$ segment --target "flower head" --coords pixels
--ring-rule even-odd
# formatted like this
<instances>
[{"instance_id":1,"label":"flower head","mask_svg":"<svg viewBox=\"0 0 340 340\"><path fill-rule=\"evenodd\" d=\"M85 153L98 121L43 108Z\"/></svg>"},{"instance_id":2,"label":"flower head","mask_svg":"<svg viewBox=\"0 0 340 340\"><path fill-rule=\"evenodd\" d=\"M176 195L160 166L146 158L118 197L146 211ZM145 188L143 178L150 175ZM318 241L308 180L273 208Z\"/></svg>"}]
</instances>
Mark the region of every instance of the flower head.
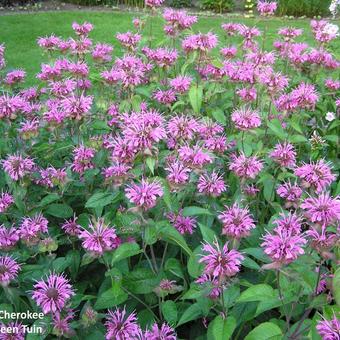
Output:
<instances>
[{"instance_id":1,"label":"flower head","mask_svg":"<svg viewBox=\"0 0 340 340\"><path fill-rule=\"evenodd\" d=\"M241 263L244 258L237 250L228 250L228 245L227 243L221 248L216 239L212 244L207 244L209 243L203 245L203 251L207 253L206 255L202 256L199 262L205 264L204 274L211 275L215 278L217 277L221 279L226 277L230 277L235 275L239 272Z\"/></svg>"},{"instance_id":2,"label":"flower head","mask_svg":"<svg viewBox=\"0 0 340 340\"><path fill-rule=\"evenodd\" d=\"M106 225L103 219L99 219L93 223L91 222L89 225L89 230L84 229L79 233L79 238L83 240L82 246L85 250L89 251L92 255L97 256L102 256L105 251L109 251L113 249L117 248L120 243L120 241L116 234L115 229Z\"/></svg>"},{"instance_id":3,"label":"flower head","mask_svg":"<svg viewBox=\"0 0 340 340\"><path fill-rule=\"evenodd\" d=\"M326 319L319 321L316 327L317 331L321 335L322 339L323 340L336 340L340 339L340 321L334 314L334 317L330 320L326 320Z\"/></svg>"},{"instance_id":4,"label":"flower head","mask_svg":"<svg viewBox=\"0 0 340 340\"><path fill-rule=\"evenodd\" d=\"M235 239L239 239L250 235L250 231L256 227L253 219L249 212L248 208L241 208L236 202L230 207L226 206L226 210L221 213L218 217L221 221L223 225L222 230L222 234L230 237Z\"/></svg>"},{"instance_id":5,"label":"flower head","mask_svg":"<svg viewBox=\"0 0 340 340\"><path fill-rule=\"evenodd\" d=\"M14 199L12 195L6 192L2 192L0 195L0 213L4 213L14 202Z\"/></svg>"},{"instance_id":6,"label":"flower head","mask_svg":"<svg viewBox=\"0 0 340 340\"><path fill-rule=\"evenodd\" d=\"M236 154L232 155L232 159L228 168L232 171L238 176L242 178L249 178L254 179L262 169L263 165L262 161L258 160L256 156L252 156L248 157L242 152L239 156L235 155Z\"/></svg>"},{"instance_id":7,"label":"flower head","mask_svg":"<svg viewBox=\"0 0 340 340\"><path fill-rule=\"evenodd\" d=\"M14 227L12 227L8 228L3 225L0 225L0 250L7 251L13 248L19 240L20 239L19 230Z\"/></svg>"},{"instance_id":8,"label":"flower head","mask_svg":"<svg viewBox=\"0 0 340 340\"><path fill-rule=\"evenodd\" d=\"M141 184L133 184L127 187L125 190L126 197L133 203L144 210L148 210L156 205L157 197L163 197L163 190L161 185L158 181L153 181L153 182L142 179Z\"/></svg>"},{"instance_id":9,"label":"flower head","mask_svg":"<svg viewBox=\"0 0 340 340\"><path fill-rule=\"evenodd\" d=\"M106 340L138 340L138 335L139 337L141 331L139 325L138 327L136 315L134 312L127 316L125 308L121 310L117 308L115 311L109 311L107 317L105 324L107 331L106 336Z\"/></svg>"},{"instance_id":10,"label":"flower head","mask_svg":"<svg viewBox=\"0 0 340 340\"><path fill-rule=\"evenodd\" d=\"M12 180L16 181L23 178L28 175L34 170L35 166L33 160L29 158L25 158L20 155L11 155L7 157L7 159L2 161L2 164L5 172L10 176Z\"/></svg>"},{"instance_id":11,"label":"flower head","mask_svg":"<svg viewBox=\"0 0 340 340\"><path fill-rule=\"evenodd\" d=\"M145 333L145 337L146 339L155 340L176 340L177 338L176 334L173 328L168 325L169 324L164 323L159 327L155 322L149 331L148 329Z\"/></svg>"},{"instance_id":12,"label":"flower head","mask_svg":"<svg viewBox=\"0 0 340 340\"><path fill-rule=\"evenodd\" d=\"M20 265L13 259L9 256L0 256L0 283L2 286L6 286L17 277L18 273L20 269Z\"/></svg>"},{"instance_id":13,"label":"flower head","mask_svg":"<svg viewBox=\"0 0 340 340\"><path fill-rule=\"evenodd\" d=\"M326 192L321 194L317 197L310 197L304 200L302 204L301 203L301 208L306 211L306 216L311 222L318 223L323 225L327 225L340 220L340 199L337 197L333 198Z\"/></svg>"},{"instance_id":14,"label":"flower head","mask_svg":"<svg viewBox=\"0 0 340 340\"><path fill-rule=\"evenodd\" d=\"M73 289L68 279L61 275L52 273L44 280L38 281L34 286L32 297L36 302L38 306L42 308L44 314L60 312L65 306L69 299L75 294Z\"/></svg>"},{"instance_id":15,"label":"flower head","mask_svg":"<svg viewBox=\"0 0 340 340\"><path fill-rule=\"evenodd\" d=\"M274 150L270 153L270 157L277 163L282 167L285 167L290 168L295 166L296 152L293 146L289 143L286 142L282 144L280 143L275 145L275 146Z\"/></svg>"},{"instance_id":16,"label":"flower head","mask_svg":"<svg viewBox=\"0 0 340 340\"><path fill-rule=\"evenodd\" d=\"M300 255L304 254L303 246L308 242L300 233L293 232L282 228L276 228L272 234L268 232L263 238L264 242L260 246L264 248L264 252L276 263L283 265L288 264L296 260Z\"/></svg>"},{"instance_id":17,"label":"flower head","mask_svg":"<svg viewBox=\"0 0 340 340\"><path fill-rule=\"evenodd\" d=\"M223 192L227 190L227 188L224 181L222 176L215 172L210 173L212 174L202 174L199 178L197 187L199 192L209 196L217 197L221 195L222 193Z\"/></svg>"},{"instance_id":18,"label":"flower head","mask_svg":"<svg viewBox=\"0 0 340 340\"><path fill-rule=\"evenodd\" d=\"M242 107L242 108L237 109L232 112L231 119L234 123L237 129L244 131L251 129L258 128L261 124L261 120L258 111L254 110L249 109L251 108L246 107Z\"/></svg>"},{"instance_id":19,"label":"flower head","mask_svg":"<svg viewBox=\"0 0 340 340\"><path fill-rule=\"evenodd\" d=\"M194 230L196 227L196 223L197 223L195 218L187 216L183 216L182 211L179 211L178 214L173 213L169 213L167 216L172 225L182 234L192 234Z\"/></svg>"},{"instance_id":20,"label":"flower head","mask_svg":"<svg viewBox=\"0 0 340 340\"><path fill-rule=\"evenodd\" d=\"M316 162L307 163L300 166L295 169L294 174L303 180L303 186L309 188L307 187L311 187L319 193L325 189L334 181L336 177L331 171L331 166L321 159Z\"/></svg>"}]
</instances>

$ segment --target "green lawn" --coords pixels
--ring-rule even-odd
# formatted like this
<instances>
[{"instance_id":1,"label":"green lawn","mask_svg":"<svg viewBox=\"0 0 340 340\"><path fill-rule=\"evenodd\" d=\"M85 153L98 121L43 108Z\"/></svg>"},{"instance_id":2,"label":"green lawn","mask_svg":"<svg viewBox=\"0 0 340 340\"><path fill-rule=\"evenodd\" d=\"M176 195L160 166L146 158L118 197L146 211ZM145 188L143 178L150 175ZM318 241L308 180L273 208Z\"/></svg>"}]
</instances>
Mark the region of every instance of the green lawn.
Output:
<instances>
[{"instance_id":1,"label":"green lawn","mask_svg":"<svg viewBox=\"0 0 340 340\"><path fill-rule=\"evenodd\" d=\"M74 12L52 12L29 14L18 14L14 15L0 16L0 42L4 42L6 46L6 54L7 64L9 68L24 68L28 74L27 84L31 85L35 83L34 75L40 70L40 63L44 60L41 49L37 46L36 41L38 37L48 35L52 33L66 38L72 34L71 25L73 21L83 22L85 20L95 24L95 30L91 32L91 36L95 42L100 41L110 43L118 47L115 37L116 32L124 32L132 29L131 20L138 15L122 12L87 12L78 11ZM212 31L218 34L220 38L220 44L222 47L225 41L220 27L221 23L231 21L243 22L249 25L256 25L261 29L268 28L268 32L266 36L265 47L270 50L278 28L284 26L282 19L277 18L266 20L235 18L209 17L200 17L198 23L194 26L194 30L203 32ZM311 42L312 39L309 27L309 20L295 20L286 22L287 25L303 28L305 30L304 41ZM156 37L160 42L164 37L162 29L163 23L161 18L158 18L154 24Z\"/></svg>"}]
</instances>

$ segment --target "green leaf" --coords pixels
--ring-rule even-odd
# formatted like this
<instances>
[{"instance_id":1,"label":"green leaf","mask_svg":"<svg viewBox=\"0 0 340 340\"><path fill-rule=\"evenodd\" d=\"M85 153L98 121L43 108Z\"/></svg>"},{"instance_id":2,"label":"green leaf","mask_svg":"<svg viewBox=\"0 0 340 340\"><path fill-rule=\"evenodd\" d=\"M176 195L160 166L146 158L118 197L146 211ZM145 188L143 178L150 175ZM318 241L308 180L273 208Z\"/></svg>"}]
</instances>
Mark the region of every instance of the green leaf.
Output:
<instances>
[{"instance_id":1,"label":"green leaf","mask_svg":"<svg viewBox=\"0 0 340 340\"><path fill-rule=\"evenodd\" d=\"M281 121L277 119L270 120L267 124L269 128L270 132L276 136L280 139L284 140L287 136L287 134L283 129Z\"/></svg>"},{"instance_id":2,"label":"green leaf","mask_svg":"<svg viewBox=\"0 0 340 340\"><path fill-rule=\"evenodd\" d=\"M289 137L289 141L294 144L295 143L304 143L308 141L306 137L302 135L292 135L290 136Z\"/></svg>"},{"instance_id":3,"label":"green leaf","mask_svg":"<svg viewBox=\"0 0 340 340\"><path fill-rule=\"evenodd\" d=\"M48 206L46 210L46 213L55 217L62 218L68 218L72 216L73 216L73 211L71 207L69 205L65 204L52 204Z\"/></svg>"},{"instance_id":4,"label":"green leaf","mask_svg":"<svg viewBox=\"0 0 340 340\"><path fill-rule=\"evenodd\" d=\"M281 340L282 338L282 332L280 328L275 324L271 322L264 322L252 330L245 338L245 340L270 340Z\"/></svg>"},{"instance_id":5,"label":"green leaf","mask_svg":"<svg viewBox=\"0 0 340 340\"><path fill-rule=\"evenodd\" d=\"M183 216L187 216L204 215L212 215L212 214L208 209L200 208L202 207L192 206L188 206L183 209Z\"/></svg>"},{"instance_id":6,"label":"green leaf","mask_svg":"<svg viewBox=\"0 0 340 340\"><path fill-rule=\"evenodd\" d=\"M162 221L162 222L157 224L158 234L160 238L173 244L178 245L190 256L192 253L191 249L188 246L184 238L170 223L166 221Z\"/></svg>"},{"instance_id":7,"label":"green leaf","mask_svg":"<svg viewBox=\"0 0 340 340\"><path fill-rule=\"evenodd\" d=\"M243 261L242 262L242 266L248 268L258 270L260 269L260 267L255 261L248 257L245 257Z\"/></svg>"},{"instance_id":8,"label":"green leaf","mask_svg":"<svg viewBox=\"0 0 340 340\"><path fill-rule=\"evenodd\" d=\"M122 260L123 259L131 257L140 253L141 253L141 250L138 244L133 242L127 242L122 244L117 248L117 249L113 251L111 262L111 266L116 263Z\"/></svg>"},{"instance_id":9,"label":"green leaf","mask_svg":"<svg viewBox=\"0 0 340 340\"><path fill-rule=\"evenodd\" d=\"M128 294L124 291L122 289L119 284L103 292L98 298L95 304L94 308L97 310L105 309L113 307L118 305L122 303L128 299Z\"/></svg>"},{"instance_id":10,"label":"green leaf","mask_svg":"<svg viewBox=\"0 0 340 340\"><path fill-rule=\"evenodd\" d=\"M202 236L203 240L206 242L211 243L216 239L217 239L215 232L210 228L200 223L198 223Z\"/></svg>"},{"instance_id":11,"label":"green leaf","mask_svg":"<svg viewBox=\"0 0 340 340\"><path fill-rule=\"evenodd\" d=\"M179 260L174 258L169 258L166 262L164 267L165 271L167 271L178 277L183 278L184 278L183 270L182 267L183 267Z\"/></svg>"},{"instance_id":12,"label":"green leaf","mask_svg":"<svg viewBox=\"0 0 340 340\"><path fill-rule=\"evenodd\" d=\"M222 316L218 315L215 319L211 321L208 327L208 329L207 336L209 340L229 340L231 337L236 327L236 319L232 316L227 317L227 319L223 319Z\"/></svg>"},{"instance_id":13,"label":"green leaf","mask_svg":"<svg viewBox=\"0 0 340 340\"><path fill-rule=\"evenodd\" d=\"M264 185L264 187L263 191L264 197L268 202L272 202L274 200L275 196L275 189L274 191L275 182L273 178L268 177L263 181Z\"/></svg>"},{"instance_id":14,"label":"green leaf","mask_svg":"<svg viewBox=\"0 0 340 340\"><path fill-rule=\"evenodd\" d=\"M159 284L159 280L151 270L146 268L138 268L130 272L123 277L123 286L133 293L138 294L146 294L151 293L154 289Z\"/></svg>"},{"instance_id":15,"label":"green leaf","mask_svg":"<svg viewBox=\"0 0 340 340\"><path fill-rule=\"evenodd\" d=\"M218 122L222 125L225 126L226 124L226 117L223 111L223 110L216 108L218 109L213 110L212 115L216 120Z\"/></svg>"},{"instance_id":16,"label":"green leaf","mask_svg":"<svg viewBox=\"0 0 340 340\"><path fill-rule=\"evenodd\" d=\"M190 257L187 265L189 274L193 277L196 278L201 275L202 271L203 271L204 265L203 264L198 262L198 261L200 257L199 255L202 254L202 247L200 246L198 246L194 251Z\"/></svg>"},{"instance_id":17,"label":"green leaf","mask_svg":"<svg viewBox=\"0 0 340 340\"><path fill-rule=\"evenodd\" d=\"M146 163L149 169L153 176L154 173L156 161L155 158L149 157L146 158Z\"/></svg>"},{"instance_id":18,"label":"green leaf","mask_svg":"<svg viewBox=\"0 0 340 340\"><path fill-rule=\"evenodd\" d=\"M262 301L268 299L269 299L275 296L275 292L273 288L267 284L260 284L252 286L251 287L242 292L240 296L237 300L237 302L245 302L258 301Z\"/></svg>"},{"instance_id":19,"label":"green leaf","mask_svg":"<svg viewBox=\"0 0 340 340\"><path fill-rule=\"evenodd\" d=\"M188 94L190 103L195 113L200 113L201 108L202 104L203 94L203 87L200 85L195 84L191 86L191 87Z\"/></svg>"},{"instance_id":20,"label":"green leaf","mask_svg":"<svg viewBox=\"0 0 340 340\"><path fill-rule=\"evenodd\" d=\"M85 208L101 208L106 206L110 204L117 199L117 198L119 194L118 192L114 193L102 192L98 192L94 194L86 201Z\"/></svg>"},{"instance_id":21,"label":"green leaf","mask_svg":"<svg viewBox=\"0 0 340 340\"><path fill-rule=\"evenodd\" d=\"M196 303L191 305L184 311L184 312L179 321L177 325L177 327L181 325L196 319L200 318L202 315L202 311L200 306L198 306L200 305Z\"/></svg>"},{"instance_id":22,"label":"green leaf","mask_svg":"<svg viewBox=\"0 0 340 340\"><path fill-rule=\"evenodd\" d=\"M53 202L58 200L60 197L57 193L54 193L50 194L46 196L40 201L39 206L41 206L42 207L47 205Z\"/></svg>"},{"instance_id":23,"label":"green leaf","mask_svg":"<svg viewBox=\"0 0 340 340\"><path fill-rule=\"evenodd\" d=\"M338 268L335 272L333 278L333 285L332 283L333 291L333 295L336 302L339 307L340 307L340 268Z\"/></svg>"},{"instance_id":24,"label":"green leaf","mask_svg":"<svg viewBox=\"0 0 340 340\"><path fill-rule=\"evenodd\" d=\"M177 307L175 302L171 300L168 300L161 304L161 310L164 317L166 321L170 324L174 324L176 323L178 318L178 314Z\"/></svg>"}]
</instances>

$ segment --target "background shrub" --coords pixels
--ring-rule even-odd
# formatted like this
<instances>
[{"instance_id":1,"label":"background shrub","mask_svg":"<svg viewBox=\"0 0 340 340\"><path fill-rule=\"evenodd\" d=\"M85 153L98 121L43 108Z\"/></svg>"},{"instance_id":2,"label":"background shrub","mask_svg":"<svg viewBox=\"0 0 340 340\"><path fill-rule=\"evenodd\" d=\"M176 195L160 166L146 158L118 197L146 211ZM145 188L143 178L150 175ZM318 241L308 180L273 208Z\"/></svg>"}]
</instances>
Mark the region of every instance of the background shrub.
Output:
<instances>
[{"instance_id":1,"label":"background shrub","mask_svg":"<svg viewBox=\"0 0 340 340\"><path fill-rule=\"evenodd\" d=\"M277 13L278 15L299 16L305 16L309 17L320 16L329 16L329 6L332 0L279 0L279 4Z\"/></svg>"},{"instance_id":2,"label":"background shrub","mask_svg":"<svg viewBox=\"0 0 340 340\"><path fill-rule=\"evenodd\" d=\"M229 12L234 8L234 1L232 0L202 0L202 8L206 10L210 10L218 13Z\"/></svg>"},{"instance_id":3,"label":"background shrub","mask_svg":"<svg viewBox=\"0 0 340 340\"><path fill-rule=\"evenodd\" d=\"M184 8L191 7L192 5L192 1L190 0L172 0L170 3L171 7L178 8Z\"/></svg>"}]
</instances>

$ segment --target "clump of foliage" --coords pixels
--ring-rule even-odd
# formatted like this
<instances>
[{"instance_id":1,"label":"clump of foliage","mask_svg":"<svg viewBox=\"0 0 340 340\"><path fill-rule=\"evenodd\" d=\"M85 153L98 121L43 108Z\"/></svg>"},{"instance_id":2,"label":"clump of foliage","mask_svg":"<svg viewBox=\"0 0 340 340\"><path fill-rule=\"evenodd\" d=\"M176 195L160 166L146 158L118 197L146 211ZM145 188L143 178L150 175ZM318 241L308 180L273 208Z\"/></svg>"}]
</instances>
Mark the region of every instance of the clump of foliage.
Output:
<instances>
[{"instance_id":1,"label":"clump of foliage","mask_svg":"<svg viewBox=\"0 0 340 340\"><path fill-rule=\"evenodd\" d=\"M203 9L205 10L209 10L213 11L217 13L221 13L228 12L232 11L234 7L234 1L232 0L202 0L202 2L201 4Z\"/></svg>"},{"instance_id":2,"label":"clump of foliage","mask_svg":"<svg viewBox=\"0 0 340 340\"><path fill-rule=\"evenodd\" d=\"M314 1L306 0L278 0L278 14L281 15L295 16L298 17L305 16L309 17L322 16L329 16L329 7L331 3L331 0L312 0Z\"/></svg>"},{"instance_id":3,"label":"clump of foliage","mask_svg":"<svg viewBox=\"0 0 340 340\"><path fill-rule=\"evenodd\" d=\"M339 62L334 55L332 43L338 36L338 27L324 20L310 22L315 44L310 46L298 40L308 33L292 27L281 27L271 52L262 49L266 34L257 28L231 22L221 25L227 40L212 33L202 34L191 29L198 18L172 9L163 10L165 45L155 47L152 24L162 0L147 0L148 16L134 19L132 31L116 34L123 51L113 51L112 46L91 40L92 23L73 23L73 36L65 39L53 35L37 39L47 59L37 77L38 87L25 88L25 70L11 70L4 45L0 46L1 92L0 100L1 158L0 183L0 298L2 311L11 312L37 311L44 316L35 320L2 320L8 330L16 327L16 339L24 339L23 323L41 328L41 334L29 335L30 339L57 338L88 339L262 339L339 339L340 271L338 267L339 259L340 186L337 176L339 165ZM276 8L258 3L260 15L271 16Z\"/></svg>"}]
</instances>

